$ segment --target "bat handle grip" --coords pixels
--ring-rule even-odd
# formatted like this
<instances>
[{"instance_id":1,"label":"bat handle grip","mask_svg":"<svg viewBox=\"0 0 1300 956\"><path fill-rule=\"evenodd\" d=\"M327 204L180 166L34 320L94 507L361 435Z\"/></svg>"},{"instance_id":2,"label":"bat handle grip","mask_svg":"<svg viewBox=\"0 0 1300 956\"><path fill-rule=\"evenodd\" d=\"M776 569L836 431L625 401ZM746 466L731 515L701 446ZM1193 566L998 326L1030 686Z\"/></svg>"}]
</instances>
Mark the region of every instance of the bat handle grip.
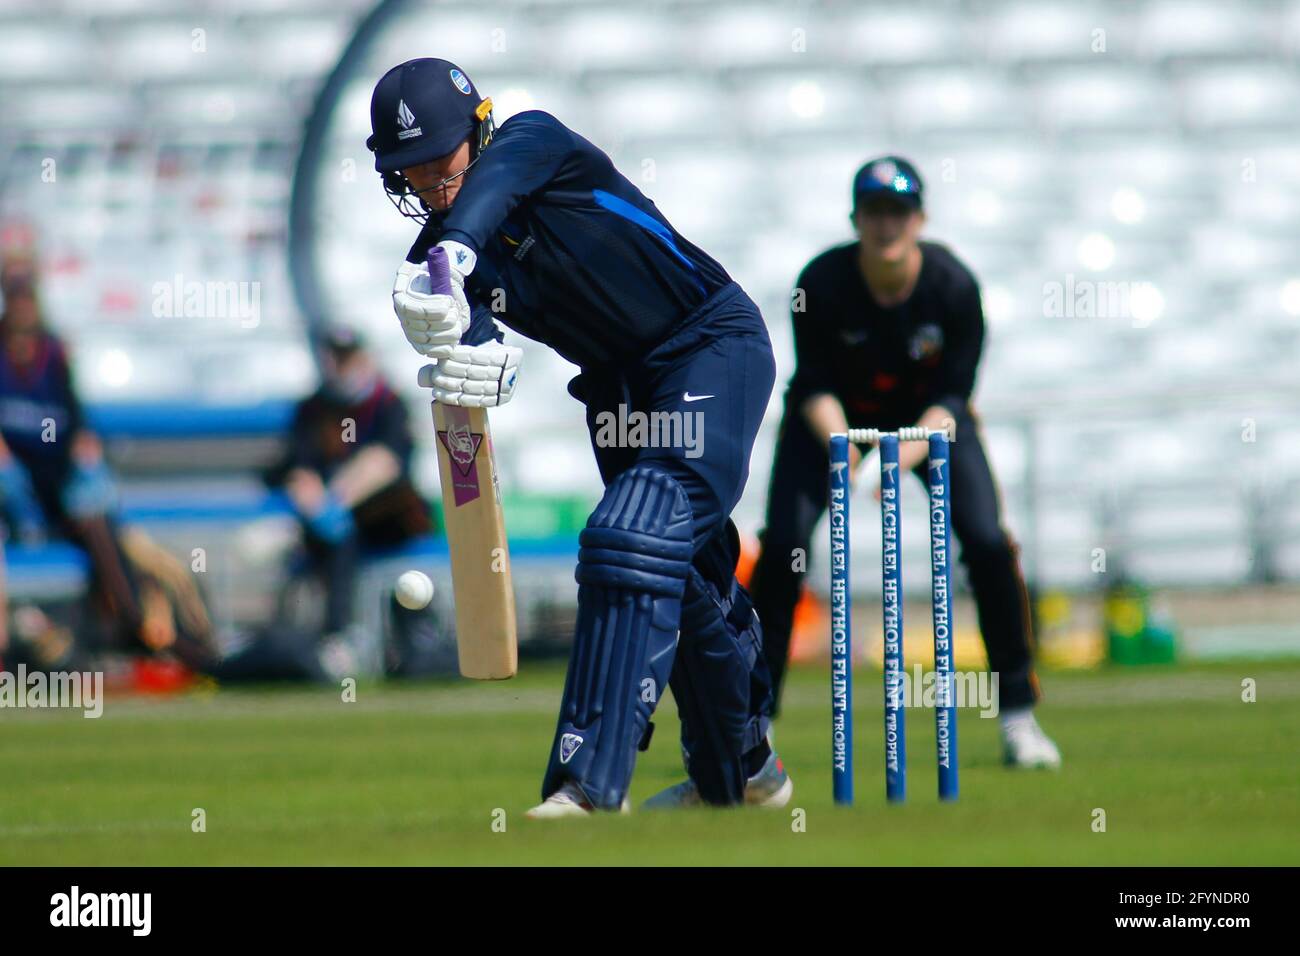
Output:
<instances>
[{"instance_id":1,"label":"bat handle grip","mask_svg":"<svg viewBox=\"0 0 1300 956\"><path fill-rule=\"evenodd\" d=\"M449 260L446 250L435 245L427 252L427 261L430 278L430 290L432 294L450 295L452 291Z\"/></svg>"}]
</instances>

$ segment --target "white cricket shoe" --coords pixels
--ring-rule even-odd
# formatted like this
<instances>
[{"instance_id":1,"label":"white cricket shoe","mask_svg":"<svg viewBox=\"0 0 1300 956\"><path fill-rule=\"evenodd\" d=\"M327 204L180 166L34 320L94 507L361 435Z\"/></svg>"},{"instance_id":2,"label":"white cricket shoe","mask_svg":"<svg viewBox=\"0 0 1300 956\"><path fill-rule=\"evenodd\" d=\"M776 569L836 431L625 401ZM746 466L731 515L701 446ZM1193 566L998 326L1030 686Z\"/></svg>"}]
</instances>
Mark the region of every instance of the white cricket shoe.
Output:
<instances>
[{"instance_id":1,"label":"white cricket shoe","mask_svg":"<svg viewBox=\"0 0 1300 956\"><path fill-rule=\"evenodd\" d=\"M552 819L588 816L595 812L595 808L578 786L572 783L565 783L559 790L549 796L541 803L527 811L524 815L530 819ZM625 814L630 813L630 805L626 797L619 812Z\"/></svg>"},{"instance_id":2,"label":"white cricket shoe","mask_svg":"<svg viewBox=\"0 0 1300 956\"><path fill-rule=\"evenodd\" d=\"M789 804L793 791L793 783L777 754L772 751L761 769L747 781L745 791L745 805L769 808L781 808ZM655 794L642 804L643 809L654 810L701 806L706 805L694 782L688 779Z\"/></svg>"},{"instance_id":3,"label":"white cricket shoe","mask_svg":"<svg viewBox=\"0 0 1300 956\"><path fill-rule=\"evenodd\" d=\"M1012 767L1025 768L1060 769L1062 759L1058 747L1045 733L1035 719L1032 708L1026 707L1003 713L1001 717L1001 724L1005 764Z\"/></svg>"}]
</instances>

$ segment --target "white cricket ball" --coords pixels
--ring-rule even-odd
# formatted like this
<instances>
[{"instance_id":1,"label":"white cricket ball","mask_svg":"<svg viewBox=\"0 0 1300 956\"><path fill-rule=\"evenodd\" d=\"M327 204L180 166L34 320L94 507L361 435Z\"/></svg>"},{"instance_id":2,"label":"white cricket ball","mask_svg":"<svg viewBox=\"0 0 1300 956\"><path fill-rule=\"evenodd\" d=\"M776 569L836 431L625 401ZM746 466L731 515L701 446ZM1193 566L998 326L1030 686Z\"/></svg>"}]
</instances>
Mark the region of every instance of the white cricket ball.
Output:
<instances>
[{"instance_id":1,"label":"white cricket ball","mask_svg":"<svg viewBox=\"0 0 1300 956\"><path fill-rule=\"evenodd\" d=\"M402 607L412 610L424 609L434 597L434 585L430 578L422 572L415 570L408 570L398 577L395 590L397 601Z\"/></svg>"}]
</instances>

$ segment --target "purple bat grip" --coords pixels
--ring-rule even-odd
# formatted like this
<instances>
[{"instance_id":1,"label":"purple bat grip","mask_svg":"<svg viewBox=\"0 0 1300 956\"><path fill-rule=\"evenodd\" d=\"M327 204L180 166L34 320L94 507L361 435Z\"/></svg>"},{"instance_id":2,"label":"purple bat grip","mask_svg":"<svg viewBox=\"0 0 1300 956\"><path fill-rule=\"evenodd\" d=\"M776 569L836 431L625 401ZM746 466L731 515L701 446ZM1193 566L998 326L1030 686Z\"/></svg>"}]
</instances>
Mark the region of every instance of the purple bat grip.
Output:
<instances>
[{"instance_id":1,"label":"purple bat grip","mask_svg":"<svg viewBox=\"0 0 1300 956\"><path fill-rule=\"evenodd\" d=\"M452 290L448 256L446 250L438 246L434 246L427 252L427 261L430 278L430 294L450 295Z\"/></svg>"}]
</instances>

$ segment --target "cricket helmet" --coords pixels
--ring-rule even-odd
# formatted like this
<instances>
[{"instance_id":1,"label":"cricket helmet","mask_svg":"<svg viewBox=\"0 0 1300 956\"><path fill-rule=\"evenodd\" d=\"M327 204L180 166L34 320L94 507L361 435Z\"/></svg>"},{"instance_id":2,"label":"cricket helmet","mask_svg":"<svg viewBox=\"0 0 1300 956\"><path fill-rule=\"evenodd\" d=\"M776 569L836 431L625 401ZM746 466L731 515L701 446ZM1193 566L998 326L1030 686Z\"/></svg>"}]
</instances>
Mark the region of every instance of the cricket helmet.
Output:
<instances>
[{"instance_id":1,"label":"cricket helmet","mask_svg":"<svg viewBox=\"0 0 1300 956\"><path fill-rule=\"evenodd\" d=\"M370 109L372 133L365 145L375 156L375 167L391 200L402 214L423 222L428 219L429 211L399 171L451 154L468 138L472 144L471 167L491 140L495 129L490 98L481 97L467 75L450 61L434 58L417 58L393 67L379 80L372 95Z\"/></svg>"}]
</instances>

